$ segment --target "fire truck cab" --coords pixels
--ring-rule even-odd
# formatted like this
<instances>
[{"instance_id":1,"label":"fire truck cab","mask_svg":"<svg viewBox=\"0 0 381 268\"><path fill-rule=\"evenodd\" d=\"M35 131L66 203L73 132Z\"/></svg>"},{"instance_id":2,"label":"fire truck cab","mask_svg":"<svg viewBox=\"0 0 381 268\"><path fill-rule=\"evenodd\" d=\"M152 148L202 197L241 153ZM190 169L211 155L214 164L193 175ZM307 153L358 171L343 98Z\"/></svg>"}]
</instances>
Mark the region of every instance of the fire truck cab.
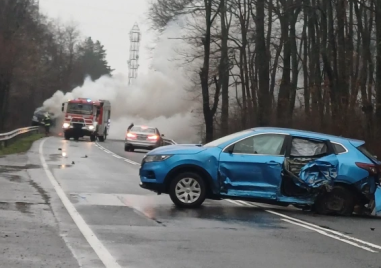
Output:
<instances>
[{"instance_id":1,"label":"fire truck cab","mask_svg":"<svg viewBox=\"0 0 381 268\"><path fill-rule=\"evenodd\" d=\"M71 138L78 139L85 136L89 136L91 141L95 141L97 139L102 142L106 140L109 128L111 112L111 103L107 100L93 100L85 98L77 98L69 101L62 104L62 110L65 115L63 126L64 139L68 140Z\"/></svg>"}]
</instances>

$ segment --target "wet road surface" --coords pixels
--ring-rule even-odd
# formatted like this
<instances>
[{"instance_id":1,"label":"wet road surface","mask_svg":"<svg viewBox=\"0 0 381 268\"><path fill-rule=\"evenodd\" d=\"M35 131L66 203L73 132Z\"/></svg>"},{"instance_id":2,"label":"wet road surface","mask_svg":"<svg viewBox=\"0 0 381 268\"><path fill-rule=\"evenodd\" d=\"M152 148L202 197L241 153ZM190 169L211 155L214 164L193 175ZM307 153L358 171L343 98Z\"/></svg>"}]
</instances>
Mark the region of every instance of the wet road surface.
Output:
<instances>
[{"instance_id":1,"label":"wet road surface","mask_svg":"<svg viewBox=\"0 0 381 268\"><path fill-rule=\"evenodd\" d=\"M46 192L50 199L51 206L61 233L64 229L66 244L80 264L85 267L107 267L193 267L272 267L381 267L381 225L379 220L352 217L348 218L326 217L317 216L294 209L260 205L248 202L206 201L201 209L193 210L180 210L175 208L167 195L156 195L139 187L138 168L144 153L124 152L122 142L108 140L100 144L103 148L87 141L66 141L60 138L50 138L35 144L31 164L42 165L37 156L42 155L41 160L46 163L46 171L40 168L29 174L30 178ZM62 265L57 267L74 267ZM69 208L70 216L65 208ZM58 196L61 190L63 194Z\"/></svg>"}]
</instances>

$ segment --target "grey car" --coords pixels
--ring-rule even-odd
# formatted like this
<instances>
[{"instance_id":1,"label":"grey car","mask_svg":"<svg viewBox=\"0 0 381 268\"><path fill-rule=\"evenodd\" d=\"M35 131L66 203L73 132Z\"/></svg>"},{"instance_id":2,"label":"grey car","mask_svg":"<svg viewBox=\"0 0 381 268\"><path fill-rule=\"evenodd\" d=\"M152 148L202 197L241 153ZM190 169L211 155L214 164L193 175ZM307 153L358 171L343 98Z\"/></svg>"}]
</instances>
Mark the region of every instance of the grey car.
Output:
<instances>
[{"instance_id":1,"label":"grey car","mask_svg":"<svg viewBox=\"0 0 381 268\"><path fill-rule=\"evenodd\" d=\"M164 145L163 134L160 134L158 128L139 125L135 125L127 131L125 139L125 151L133 151L136 149L142 149L151 150Z\"/></svg>"},{"instance_id":2,"label":"grey car","mask_svg":"<svg viewBox=\"0 0 381 268\"><path fill-rule=\"evenodd\" d=\"M43 125L43 120L47 111L43 109L39 109L35 111L32 118L31 126L39 126ZM52 119L52 121L51 123L53 128L55 126L56 120L54 117L54 113L49 113L49 115Z\"/></svg>"}]
</instances>

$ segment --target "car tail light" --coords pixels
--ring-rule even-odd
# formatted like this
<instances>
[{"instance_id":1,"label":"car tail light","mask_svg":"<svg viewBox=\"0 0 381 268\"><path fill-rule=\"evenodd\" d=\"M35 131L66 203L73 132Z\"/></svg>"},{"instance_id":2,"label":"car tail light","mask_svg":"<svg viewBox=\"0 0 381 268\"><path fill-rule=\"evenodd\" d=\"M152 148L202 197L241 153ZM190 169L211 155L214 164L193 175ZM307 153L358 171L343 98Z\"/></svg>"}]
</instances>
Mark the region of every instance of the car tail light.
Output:
<instances>
[{"instance_id":1,"label":"car tail light","mask_svg":"<svg viewBox=\"0 0 381 268\"><path fill-rule=\"evenodd\" d=\"M157 140L158 138L158 136L156 135L152 135L154 136L148 136L148 139L151 140Z\"/></svg>"},{"instance_id":2,"label":"car tail light","mask_svg":"<svg viewBox=\"0 0 381 268\"><path fill-rule=\"evenodd\" d=\"M126 137L127 135L127 138L136 138L136 135L132 133L127 133Z\"/></svg>"},{"instance_id":3,"label":"car tail light","mask_svg":"<svg viewBox=\"0 0 381 268\"><path fill-rule=\"evenodd\" d=\"M369 175L378 175L380 170L380 167L373 164L370 164L357 162L355 164L359 167L366 170L371 174Z\"/></svg>"}]
</instances>

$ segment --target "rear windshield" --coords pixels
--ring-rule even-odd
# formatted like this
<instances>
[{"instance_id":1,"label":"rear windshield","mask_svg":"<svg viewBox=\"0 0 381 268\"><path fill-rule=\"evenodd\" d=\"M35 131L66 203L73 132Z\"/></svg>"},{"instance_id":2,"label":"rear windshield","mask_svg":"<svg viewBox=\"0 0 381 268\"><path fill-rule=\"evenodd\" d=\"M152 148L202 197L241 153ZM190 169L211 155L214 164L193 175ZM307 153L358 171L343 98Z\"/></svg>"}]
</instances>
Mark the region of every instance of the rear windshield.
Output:
<instances>
[{"instance_id":1,"label":"rear windshield","mask_svg":"<svg viewBox=\"0 0 381 268\"><path fill-rule=\"evenodd\" d=\"M360 151L366 156L370 159L374 161L378 161L376 156L368 151L365 147L365 145L360 145L362 146L357 147L359 151Z\"/></svg>"},{"instance_id":2,"label":"rear windshield","mask_svg":"<svg viewBox=\"0 0 381 268\"><path fill-rule=\"evenodd\" d=\"M139 132L146 133L155 134L156 132L155 133L155 128L150 128L139 126L136 126L132 127L130 131L133 132Z\"/></svg>"}]
</instances>

